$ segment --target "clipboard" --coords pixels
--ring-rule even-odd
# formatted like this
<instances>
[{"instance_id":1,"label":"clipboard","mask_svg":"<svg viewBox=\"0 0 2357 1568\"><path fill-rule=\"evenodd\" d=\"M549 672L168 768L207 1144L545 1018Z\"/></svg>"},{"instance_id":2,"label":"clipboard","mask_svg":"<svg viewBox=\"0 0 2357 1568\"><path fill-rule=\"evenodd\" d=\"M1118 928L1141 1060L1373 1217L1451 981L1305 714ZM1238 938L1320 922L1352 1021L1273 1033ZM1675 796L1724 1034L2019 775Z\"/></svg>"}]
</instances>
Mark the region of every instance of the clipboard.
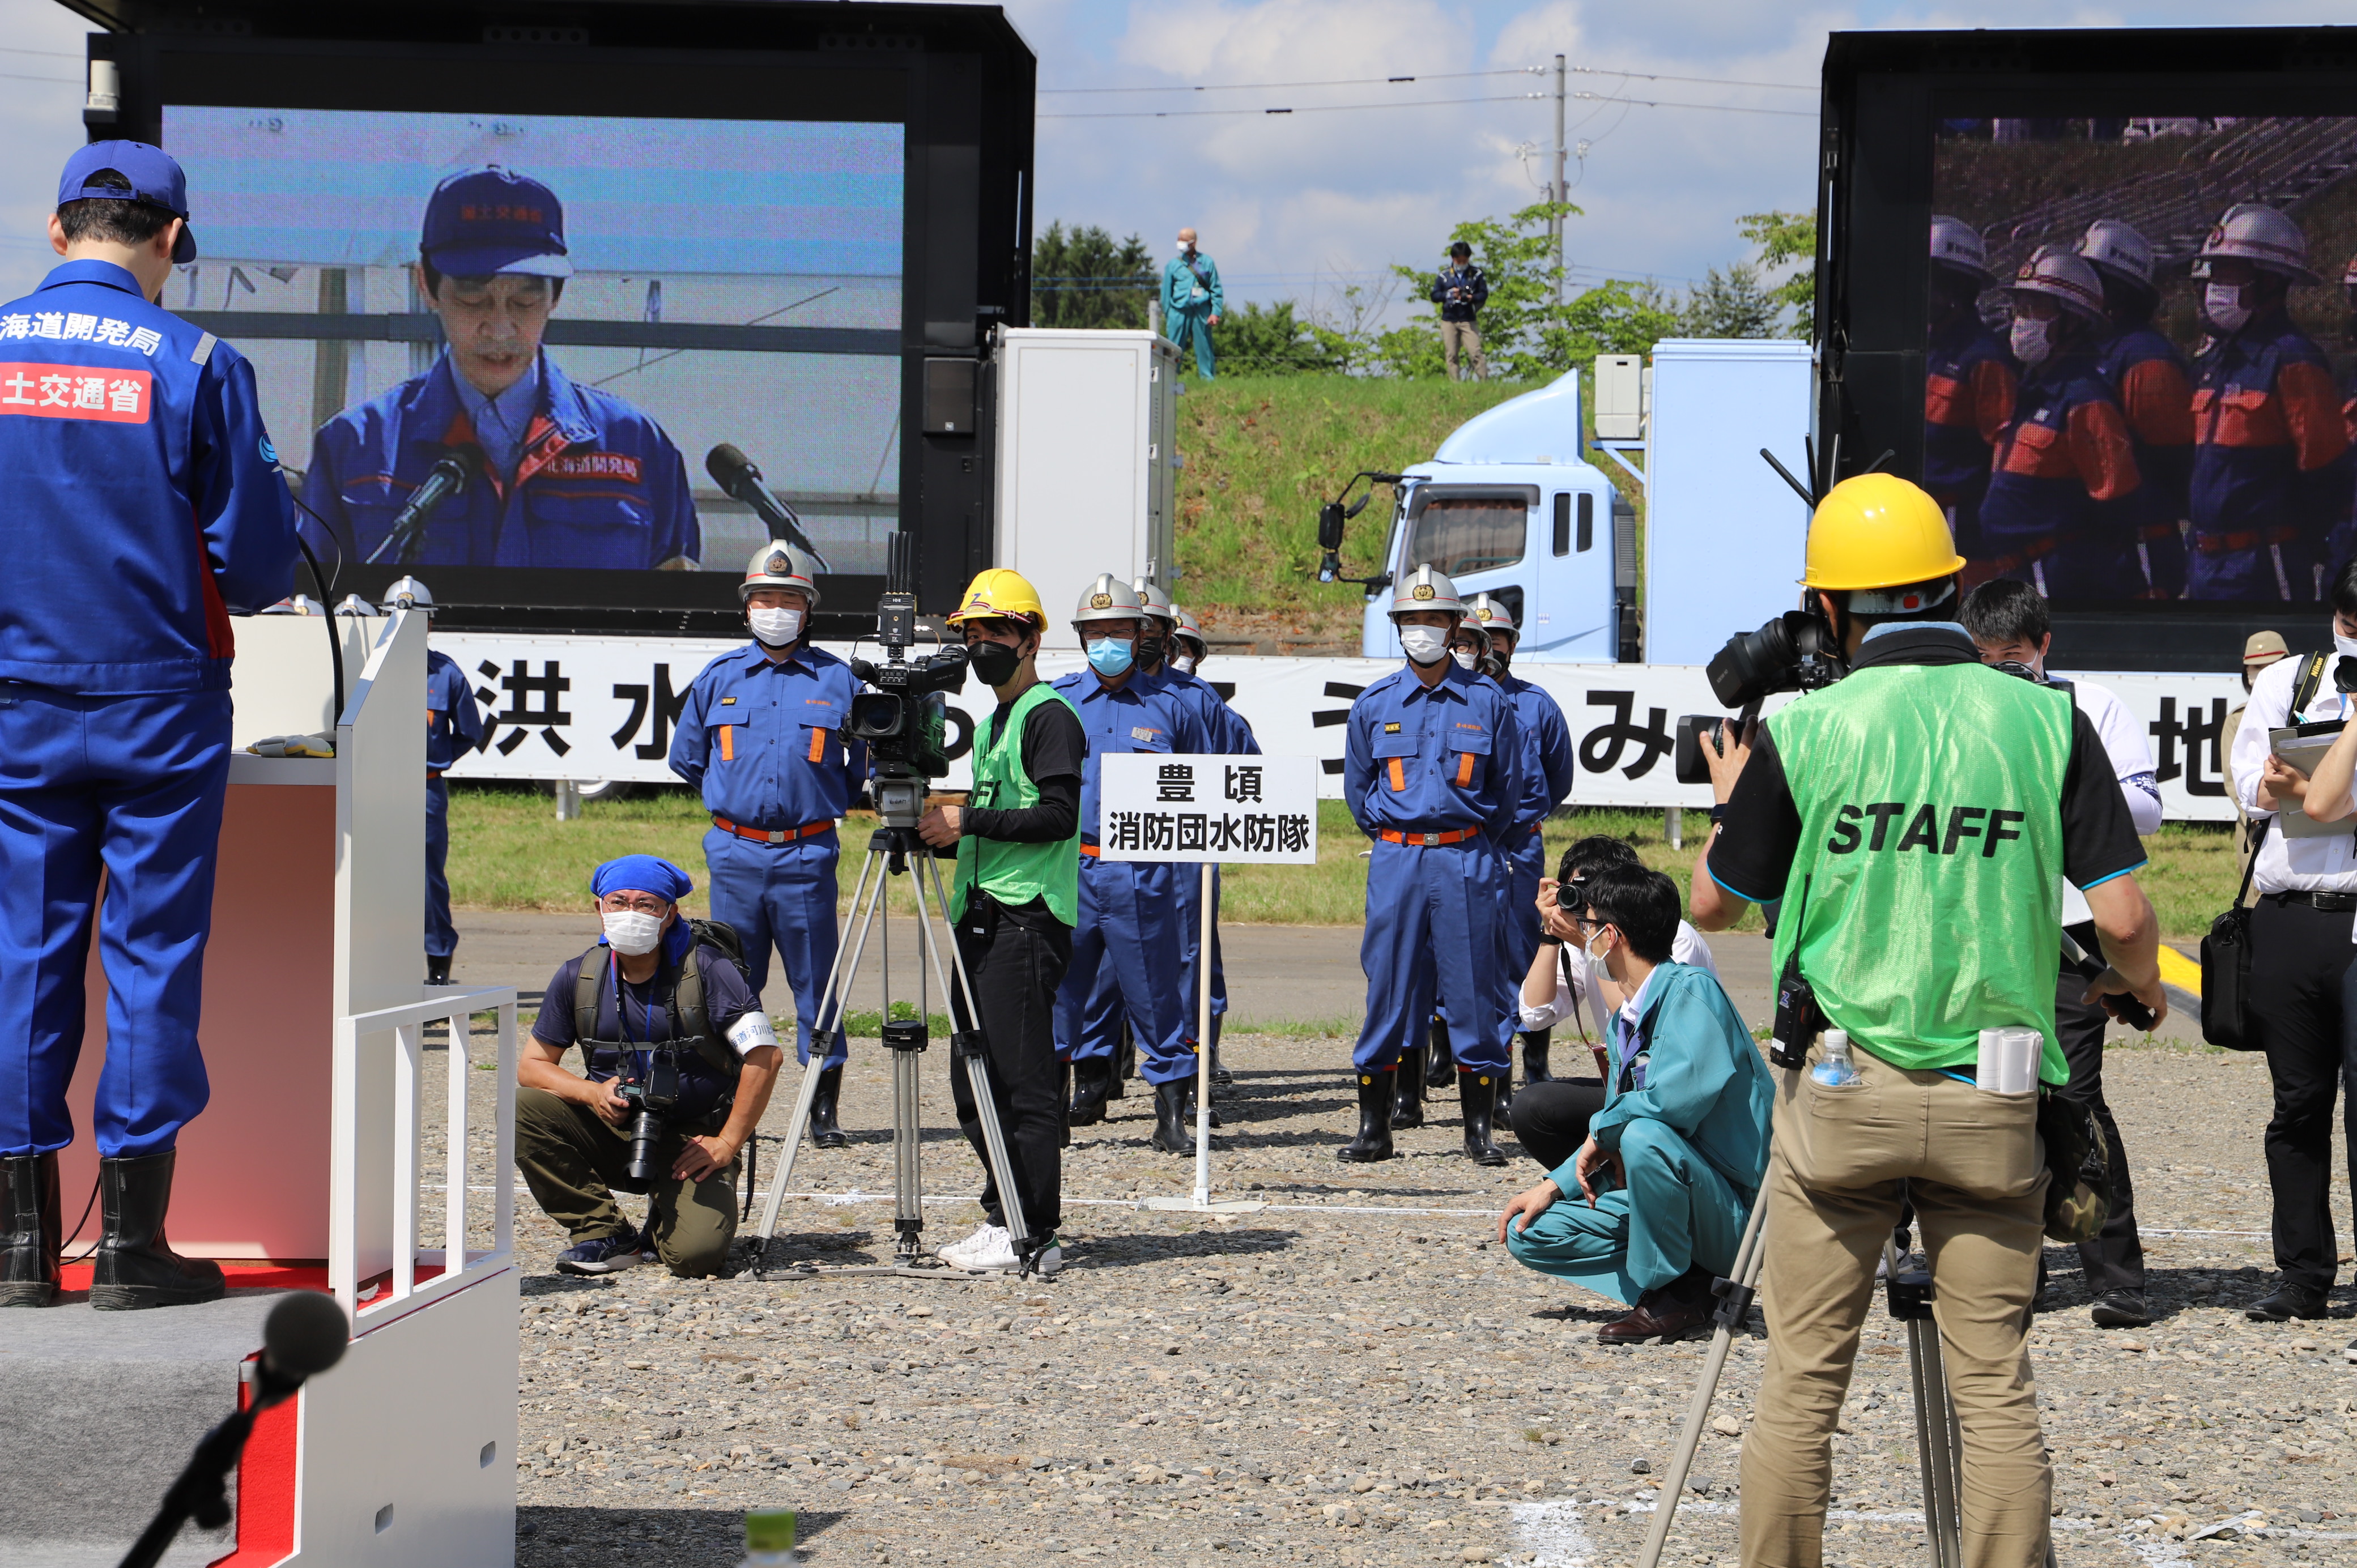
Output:
<instances>
[{"instance_id":1,"label":"clipboard","mask_svg":"<svg viewBox=\"0 0 2357 1568\"><path fill-rule=\"evenodd\" d=\"M2269 730L2270 749L2275 757L2310 776L2344 727L2346 721L2326 721ZM2352 832L2352 819L2343 819L2330 822L2316 822L2296 805L2281 806L2276 817L2278 831L2285 839L2310 839L2349 834Z\"/></svg>"}]
</instances>

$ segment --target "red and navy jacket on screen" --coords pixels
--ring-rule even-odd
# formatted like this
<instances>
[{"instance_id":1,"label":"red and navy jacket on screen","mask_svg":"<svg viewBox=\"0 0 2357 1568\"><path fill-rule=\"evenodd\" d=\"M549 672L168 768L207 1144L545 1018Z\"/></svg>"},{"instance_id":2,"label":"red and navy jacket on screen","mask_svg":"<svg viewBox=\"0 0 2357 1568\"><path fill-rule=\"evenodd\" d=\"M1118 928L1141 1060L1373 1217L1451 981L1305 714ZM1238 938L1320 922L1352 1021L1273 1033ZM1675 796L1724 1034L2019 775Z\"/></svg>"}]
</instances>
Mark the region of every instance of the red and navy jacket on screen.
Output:
<instances>
[{"instance_id":1,"label":"red and navy jacket on screen","mask_svg":"<svg viewBox=\"0 0 2357 1568\"><path fill-rule=\"evenodd\" d=\"M2195 362L2192 403L2195 442L2189 509L2197 547L2208 553L2250 549L2305 537L2320 543L2349 506L2348 472L2341 460L2350 440L2326 357L2316 344L2279 314L2212 343Z\"/></svg>"},{"instance_id":2,"label":"red and navy jacket on screen","mask_svg":"<svg viewBox=\"0 0 2357 1568\"><path fill-rule=\"evenodd\" d=\"M305 505L328 523L345 562L364 561L386 538L395 513L444 455L457 449L469 461L467 486L436 510L415 564L646 570L700 559L701 535L682 455L654 420L618 396L572 381L543 353L540 359L541 407L528 428L512 485L487 472L447 353L429 371L332 418L318 430L302 489Z\"/></svg>"},{"instance_id":3,"label":"red and navy jacket on screen","mask_svg":"<svg viewBox=\"0 0 2357 1568\"><path fill-rule=\"evenodd\" d=\"M110 263L84 259L57 266L35 293L0 307L0 538L6 542L0 578L0 679L96 695L227 690L233 648L229 612L254 610L285 597L293 588L293 504L260 413L252 367L231 348L142 298L133 274Z\"/></svg>"},{"instance_id":4,"label":"red and navy jacket on screen","mask_svg":"<svg viewBox=\"0 0 2357 1568\"><path fill-rule=\"evenodd\" d=\"M2018 373L2007 348L1975 318L1969 317L1931 340L1926 363L1923 485L1944 506L1974 493L1990 471L1992 448L2014 413Z\"/></svg>"},{"instance_id":5,"label":"red and navy jacket on screen","mask_svg":"<svg viewBox=\"0 0 2357 1568\"><path fill-rule=\"evenodd\" d=\"M1979 510L1983 547L1988 556L2002 561L2037 559L2064 541L2115 536L2125 543L2136 517L2131 509L2141 483L2127 423L2108 382L2099 374L2093 356L2080 352L2030 369L2019 385L2016 413L1996 444L1988 491Z\"/></svg>"},{"instance_id":6,"label":"red and navy jacket on screen","mask_svg":"<svg viewBox=\"0 0 2357 1568\"><path fill-rule=\"evenodd\" d=\"M2105 342L2098 352L2098 371L2116 394L2127 423L2147 499L2147 512L2170 525L2184 516L2194 441L2191 387L2187 364L2173 344L2158 331L2146 326L2121 333Z\"/></svg>"}]
</instances>

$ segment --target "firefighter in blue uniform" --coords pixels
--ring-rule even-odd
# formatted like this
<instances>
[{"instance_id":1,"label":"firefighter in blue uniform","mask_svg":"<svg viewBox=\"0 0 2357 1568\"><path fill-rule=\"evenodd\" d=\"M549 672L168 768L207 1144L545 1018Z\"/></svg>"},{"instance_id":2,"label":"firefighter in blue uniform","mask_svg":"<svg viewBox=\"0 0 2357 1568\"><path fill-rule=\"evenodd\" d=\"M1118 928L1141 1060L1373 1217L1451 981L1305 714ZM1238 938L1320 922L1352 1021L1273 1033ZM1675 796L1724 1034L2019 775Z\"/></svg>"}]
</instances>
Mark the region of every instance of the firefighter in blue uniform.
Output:
<instances>
[{"instance_id":1,"label":"firefighter in blue uniform","mask_svg":"<svg viewBox=\"0 0 2357 1568\"><path fill-rule=\"evenodd\" d=\"M1924 486L1947 513L1958 548L1969 555L1976 547L1978 509L1990 479L1991 454L1998 434L2011 419L2018 385L2017 368L2004 343L1983 324L1976 311L1978 295L1993 283L1980 233L1957 218L1935 214L1931 224L1930 310L1925 392Z\"/></svg>"},{"instance_id":2,"label":"firefighter in blue uniform","mask_svg":"<svg viewBox=\"0 0 2357 1568\"><path fill-rule=\"evenodd\" d=\"M2141 481L2133 545L2136 573L2131 591L2136 598L2167 599L2180 596L2185 586L2185 554L2180 523L2187 515L2187 491L2193 453L2191 392L2186 362L2173 343L2152 324L2159 297L2150 244L2132 225L2107 218L2093 223L2075 247L2100 276L2112 335L2098 349L2097 369L2121 404Z\"/></svg>"},{"instance_id":3,"label":"firefighter in blue uniform","mask_svg":"<svg viewBox=\"0 0 2357 1568\"><path fill-rule=\"evenodd\" d=\"M2101 282L2086 260L2058 246L2040 246L2022 266L2012 286L2011 350L2025 368L2013 417L2000 435L1980 517L1980 551L1974 560L1980 579L2010 578L2031 583L2043 596L2124 599L2143 583L2129 565L2136 526L2141 516L2141 481L2126 422L2111 386L2097 371L2094 349L2108 328Z\"/></svg>"},{"instance_id":4,"label":"firefighter in blue uniform","mask_svg":"<svg viewBox=\"0 0 2357 1568\"><path fill-rule=\"evenodd\" d=\"M442 459L456 455L465 468L464 487L433 509L414 564L621 569L694 568L703 549L683 455L649 415L611 392L572 381L541 349L547 323L572 273L559 199L544 184L495 166L446 178L426 203L416 288L440 319L447 348L429 371L332 418L318 430L303 489L304 504L332 529L331 546L347 561L367 561L386 546L396 515ZM397 545L381 558L397 564Z\"/></svg>"},{"instance_id":5,"label":"firefighter in blue uniform","mask_svg":"<svg viewBox=\"0 0 2357 1568\"><path fill-rule=\"evenodd\" d=\"M866 746L844 736L857 682L846 662L811 642L811 617L821 602L810 566L798 551L773 540L752 555L738 590L753 642L706 665L686 693L669 756L672 771L699 789L713 822L704 840L713 918L732 927L743 943L748 982L757 994L766 986L771 947L777 949L795 999L799 1062L808 1065L825 985L838 951L837 897L838 822L860 793L867 772ZM810 1122L813 1144L823 1149L847 1144L836 1117L846 1040L840 1027L825 1044Z\"/></svg>"},{"instance_id":6,"label":"firefighter in blue uniform","mask_svg":"<svg viewBox=\"0 0 2357 1568\"><path fill-rule=\"evenodd\" d=\"M1450 579L1425 563L1397 584L1391 611L1408 663L1368 687L1352 704L1346 730L1345 801L1372 843L1361 956L1368 984L1367 1015L1354 1053L1361 1122L1357 1136L1339 1153L1345 1162L1364 1163L1391 1157L1394 1073L1439 1004L1446 1015L1459 1079L1466 1153L1485 1166L1506 1163L1490 1137L1498 1084L1509 1064L1502 1025L1496 1015L1506 993L1499 976L1509 874L1503 853L1521 807L1523 743L1512 698L1491 678L1456 664L1448 648L1466 608Z\"/></svg>"},{"instance_id":7,"label":"firefighter in blue uniform","mask_svg":"<svg viewBox=\"0 0 2357 1568\"><path fill-rule=\"evenodd\" d=\"M1194 1031L1182 989L1185 967L1176 883L1192 875L1192 867L1163 863L1105 861L1099 854L1101 758L1108 754L1187 755L1215 751L1196 703L1137 668L1136 649L1150 627L1135 591L1115 576L1102 573L1082 595L1072 617L1090 666L1052 683L1080 715L1089 746L1082 781L1078 919L1054 1014L1058 1050L1072 1068L1074 1093L1067 1117L1072 1126L1100 1122L1114 1074L1116 1024L1125 1015L1143 1058L1143 1075L1156 1095L1154 1148L1191 1156L1196 1144L1185 1105L1196 1071ZM1100 994L1096 983L1101 965L1113 968L1114 985Z\"/></svg>"},{"instance_id":8,"label":"firefighter in blue uniform","mask_svg":"<svg viewBox=\"0 0 2357 1568\"><path fill-rule=\"evenodd\" d=\"M2212 333L2194 366L2195 449L2190 490L2190 543L2187 598L2314 603L2329 535L2349 510L2348 441L2328 360L2317 344L2291 322L2286 304L2289 285L2321 281L2308 266L2305 235L2293 220L2262 204L2241 204L2230 209L2205 240L2195 270L2204 278L2203 314Z\"/></svg>"},{"instance_id":9,"label":"firefighter in blue uniform","mask_svg":"<svg viewBox=\"0 0 2357 1568\"><path fill-rule=\"evenodd\" d=\"M459 757L481 746L485 732L471 682L452 658L429 647L425 676L427 719L426 769L426 898L425 917L425 948L428 984L448 984L457 938L451 913L447 866L448 843L448 800L444 773ZM408 608L434 616L434 602L425 584L405 575L388 588L384 614Z\"/></svg>"},{"instance_id":10,"label":"firefighter in blue uniform","mask_svg":"<svg viewBox=\"0 0 2357 1568\"><path fill-rule=\"evenodd\" d=\"M13 891L0 950L0 1305L45 1306L56 1298L62 1238L57 1155L75 1135L66 1096L83 1042L86 965L102 871L109 890L94 923L108 987L106 1054L93 1105L102 1220L90 1304L102 1311L194 1304L224 1294L219 1267L175 1255L165 1238L178 1132L209 1100L197 1029L231 740L231 613L253 613L289 594L295 553L292 503L262 419L253 370L237 351L155 305L174 264L195 258L183 171L157 147L118 140L85 145L67 159L48 236L61 262L32 295L0 307L0 532L9 546L0 585L0 875Z\"/></svg>"}]
</instances>

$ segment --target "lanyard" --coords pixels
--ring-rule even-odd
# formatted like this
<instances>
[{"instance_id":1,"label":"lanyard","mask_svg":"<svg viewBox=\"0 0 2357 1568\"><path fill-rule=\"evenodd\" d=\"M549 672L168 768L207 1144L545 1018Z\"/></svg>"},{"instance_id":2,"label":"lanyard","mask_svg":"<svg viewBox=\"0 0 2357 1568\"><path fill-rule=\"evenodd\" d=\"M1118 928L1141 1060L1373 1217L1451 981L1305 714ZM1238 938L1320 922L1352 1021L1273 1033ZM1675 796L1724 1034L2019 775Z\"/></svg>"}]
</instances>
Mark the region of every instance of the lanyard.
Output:
<instances>
[{"instance_id":1,"label":"lanyard","mask_svg":"<svg viewBox=\"0 0 2357 1568\"><path fill-rule=\"evenodd\" d=\"M632 1076L633 1081L650 1076L651 1068L652 1004L651 1001L641 1004L650 1049L640 1051L628 1049L634 1044L629 1032L628 1015L629 996L625 982L619 973L617 952L608 945L608 967L617 1009L619 1030L625 1050L624 1055L637 1065Z\"/></svg>"}]
</instances>

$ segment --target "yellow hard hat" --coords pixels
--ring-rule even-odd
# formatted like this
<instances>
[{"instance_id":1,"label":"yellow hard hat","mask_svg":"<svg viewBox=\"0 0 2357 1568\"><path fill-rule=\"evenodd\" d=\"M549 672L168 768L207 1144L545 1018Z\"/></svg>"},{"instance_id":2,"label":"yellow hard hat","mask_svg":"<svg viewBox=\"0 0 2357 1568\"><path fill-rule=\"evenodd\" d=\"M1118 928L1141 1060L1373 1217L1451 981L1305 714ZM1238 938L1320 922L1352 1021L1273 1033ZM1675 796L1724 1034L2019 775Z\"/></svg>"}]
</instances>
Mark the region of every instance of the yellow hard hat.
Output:
<instances>
[{"instance_id":1,"label":"yellow hard hat","mask_svg":"<svg viewBox=\"0 0 2357 1568\"><path fill-rule=\"evenodd\" d=\"M946 618L952 627L969 618L1005 618L1024 620L1041 629L1049 624L1036 589L1025 577L1011 569L991 568L978 574L965 590L957 611Z\"/></svg>"},{"instance_id":2,"label":"yellow hard hat","mask_svg":"<svg viewBox=\"0 0 2357 1568\"><path fill-rule=\"evenodd\" d=\"M1885 588L1926 582L1952 575L1964 566L1941 506L1920 487L1895 476L1869 472L1836 484L1816 506L1807 535L1803 585L1828 591Z\"/></svg>"}]
</instances>

